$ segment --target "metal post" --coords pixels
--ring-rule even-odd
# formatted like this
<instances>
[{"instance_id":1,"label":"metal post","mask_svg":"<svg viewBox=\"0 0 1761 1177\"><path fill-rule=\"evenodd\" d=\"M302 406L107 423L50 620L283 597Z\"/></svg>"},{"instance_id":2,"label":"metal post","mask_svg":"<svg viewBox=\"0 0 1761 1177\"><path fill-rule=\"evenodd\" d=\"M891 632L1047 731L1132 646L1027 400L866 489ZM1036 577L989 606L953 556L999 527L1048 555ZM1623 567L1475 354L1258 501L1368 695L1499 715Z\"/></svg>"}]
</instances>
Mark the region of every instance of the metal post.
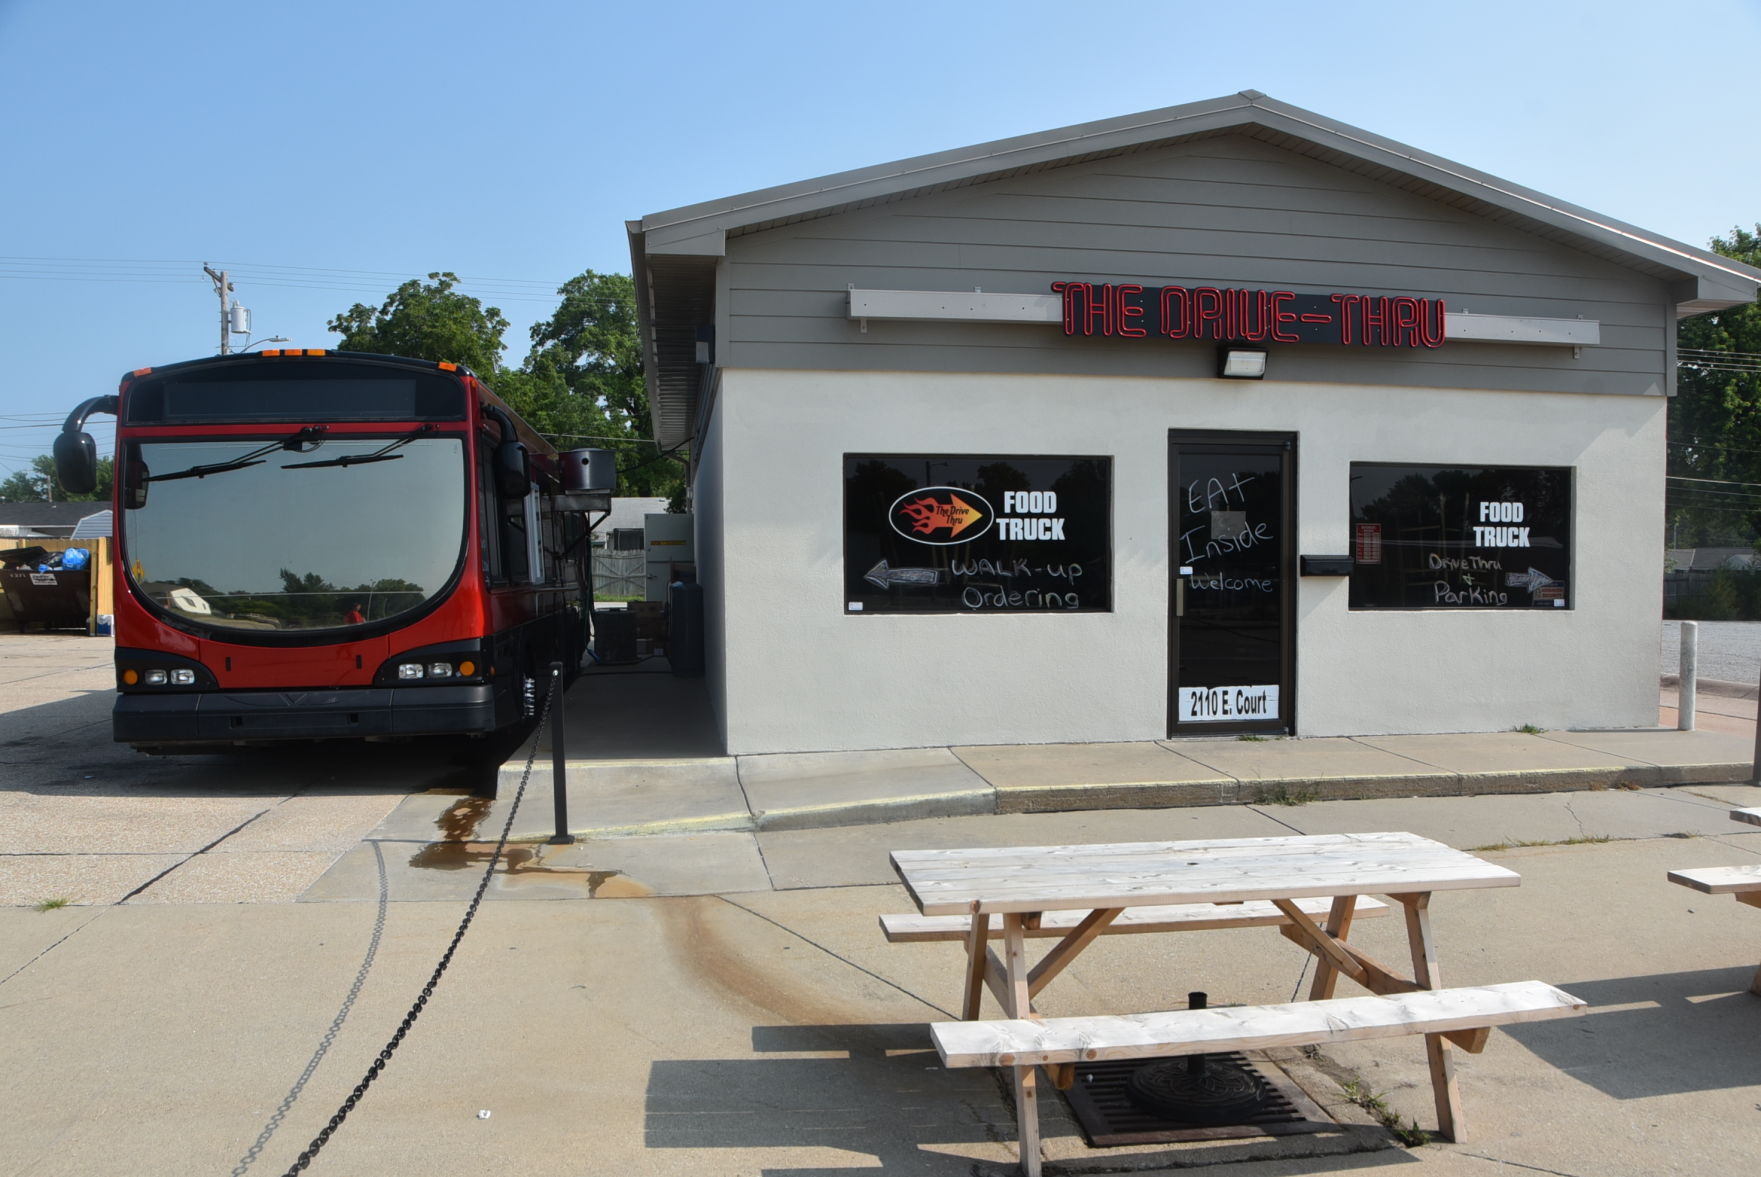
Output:
<instances>
[{"instance_id":1,"label":"metal post","mask_svg":"<svg viewBox=\"0 0 1761 1177\"><path fill-rule=\"evenodd\" d=\"M553 694L550 723L552 748L553 791L555 810L555 832L547 843L553 845L572 844L577 840L568 832L564 695L563 679L564 667L562 661L553 661L550 665L552 680L551 687Z\"/></svg>"},{"instance_id":2,"label":"metal post","mask_svg":"<svg viewBox=\"0 0 1761 1177\"><path fill-rule=\"evenodd\" d=\"M1754 763L1752 769L1749 784L1754 785L1761 785L1761 713L1758 712L1756 726L1756 739Z\"/></svg>"},{"instance_id":3,"label":"metal post","mask_svg":"<svg viewBox=\"0 0 1761 1177\"><path fill-rule=\"evenodd\" d=\"M1678 694L1678 729L1684 731L1695 730L1697 667L1697 622L1683 620L1680 624L1680 656Z\"/></svg>"}]
</instances>

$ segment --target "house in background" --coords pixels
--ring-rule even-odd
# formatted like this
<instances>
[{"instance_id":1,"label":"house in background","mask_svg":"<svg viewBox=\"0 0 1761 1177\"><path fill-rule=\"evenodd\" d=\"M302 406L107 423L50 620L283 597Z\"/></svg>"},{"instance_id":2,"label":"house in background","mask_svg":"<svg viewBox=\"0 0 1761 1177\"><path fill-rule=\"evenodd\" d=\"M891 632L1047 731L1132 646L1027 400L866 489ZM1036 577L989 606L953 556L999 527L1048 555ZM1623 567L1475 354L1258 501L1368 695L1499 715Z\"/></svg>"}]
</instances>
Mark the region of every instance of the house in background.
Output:
<instances>
[{"instance_id":1,"label":"house in background","mask_svg":"<svg viewBox=\"0 0 1761 1177\"><path fill-rule=\"evenodd\" d=\"M97 502L26 502L22 503L0 503L0 537L72 538L81 520L101 513L108 518L109 512L108 504Z\"/></svg>"}]
</instances>

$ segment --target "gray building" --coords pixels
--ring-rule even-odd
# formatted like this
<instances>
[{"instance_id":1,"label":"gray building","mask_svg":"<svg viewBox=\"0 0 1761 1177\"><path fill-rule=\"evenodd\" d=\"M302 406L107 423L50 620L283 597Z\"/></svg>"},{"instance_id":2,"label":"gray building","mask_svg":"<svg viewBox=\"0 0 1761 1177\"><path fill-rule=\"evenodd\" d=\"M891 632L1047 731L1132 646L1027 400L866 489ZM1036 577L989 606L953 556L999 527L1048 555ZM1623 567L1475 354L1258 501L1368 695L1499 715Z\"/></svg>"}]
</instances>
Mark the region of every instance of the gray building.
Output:
<instances>
[{"instance_id":1,"label":"gray building","mask_svg":"<svg viewBox=\"0 0 1761 1177\"><path fill-rule=\"evenodd\" d=\"M691 443L698 576L704 587L709 683L730 753L1239 734L1346 734L1654 724L1656 625L1660 603L1664 426L1678 318L1754 300L1761 272L1250 91L1239 95L959 149L653 214L629 224L657 440Z\"/></svg>"}]
</instances>

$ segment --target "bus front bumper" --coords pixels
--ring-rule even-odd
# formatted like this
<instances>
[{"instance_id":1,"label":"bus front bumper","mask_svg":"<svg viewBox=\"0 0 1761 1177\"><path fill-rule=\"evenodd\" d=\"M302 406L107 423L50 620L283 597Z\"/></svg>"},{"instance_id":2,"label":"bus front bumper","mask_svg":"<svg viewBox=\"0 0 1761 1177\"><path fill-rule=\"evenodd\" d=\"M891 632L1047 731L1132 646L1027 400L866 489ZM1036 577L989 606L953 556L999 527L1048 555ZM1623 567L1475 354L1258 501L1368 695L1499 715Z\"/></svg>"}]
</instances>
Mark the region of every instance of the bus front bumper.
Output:
<instances>
[{"instance_id":1,"label":"bus front bumper","mask_svg":"<svg viewBox=\"0 0 1761 1177\"><path fill-rule=\"evenodd\" d=\"M494 689L486 683L412 688L362 688L298 691L209 692L118 695L113 712L113 734L116 742L143 745L255 743L265 741L485 734L513 720L511 714L499 715Z\"/></svg>"}]
</instances>

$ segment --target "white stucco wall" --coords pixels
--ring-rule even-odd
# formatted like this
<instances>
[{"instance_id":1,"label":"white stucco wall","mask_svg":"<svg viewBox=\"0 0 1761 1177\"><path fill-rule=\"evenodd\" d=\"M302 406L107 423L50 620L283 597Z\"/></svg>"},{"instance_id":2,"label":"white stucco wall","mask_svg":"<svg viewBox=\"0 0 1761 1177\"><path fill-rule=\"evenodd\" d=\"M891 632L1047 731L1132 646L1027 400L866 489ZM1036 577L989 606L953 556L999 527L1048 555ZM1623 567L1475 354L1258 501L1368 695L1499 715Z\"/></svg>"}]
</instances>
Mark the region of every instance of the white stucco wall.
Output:
<instances>
[{"instance_id":1,"label":"white stucco wall","mask_svg":"<svg viewBox=\"0 0 1761 1177\"><path fill-rule=\"evenodd\" d=\"M706 576L708 609L725 614L706 631L729 753L1027 742L1145 740L1165 737L1168 682L1168 431L1175 428L1296 432L1298 552L1332 555L1349 550L1348 465L1353 461L1567 466L1576 469L1571 610L1349 612L1344 579L1301 578L1296 609L1296 708L1298 735L1504 730L1527 722L1549 728L1650 726L1656 722L1655 627L1659 613L1665 404L1658 398L1198 380L828 372L724 371L712 435L716 509L698 493L700 564L721 563ZM847 615L842 590L842 458L845 452L1110 455L1113 459L1114 612L1106 614Z\"/></svg>"}]
</instances>

